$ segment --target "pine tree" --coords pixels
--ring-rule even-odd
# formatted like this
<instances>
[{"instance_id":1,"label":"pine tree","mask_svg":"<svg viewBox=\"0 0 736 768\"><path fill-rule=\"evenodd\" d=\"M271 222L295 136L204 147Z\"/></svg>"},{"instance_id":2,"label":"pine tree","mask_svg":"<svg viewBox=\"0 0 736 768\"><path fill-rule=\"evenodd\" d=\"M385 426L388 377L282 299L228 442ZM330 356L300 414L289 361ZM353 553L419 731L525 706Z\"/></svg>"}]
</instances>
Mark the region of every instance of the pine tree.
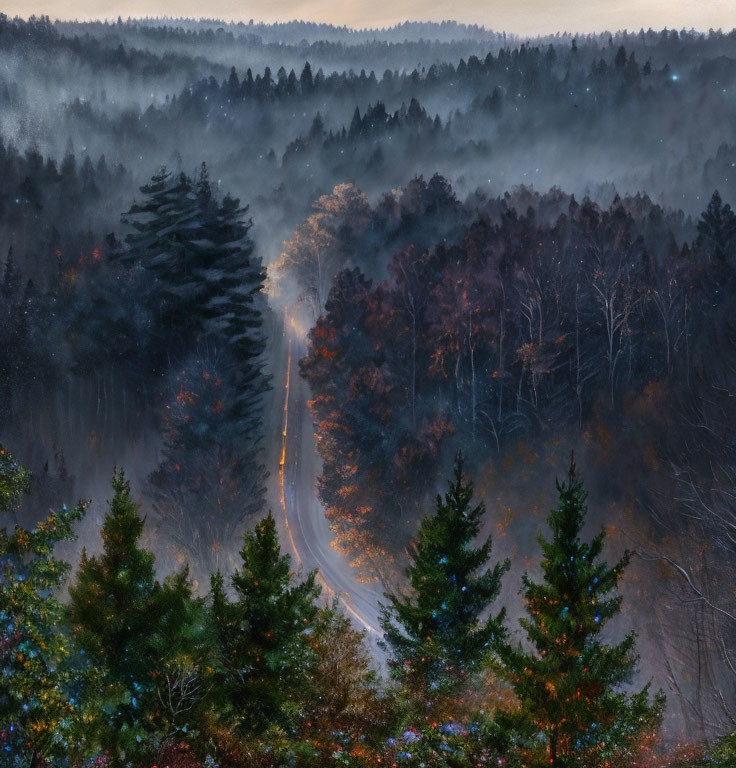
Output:
<instances>
[{"instance_id":1,"label":"pine tree","mask_svg":"<svg viewBox=\"0 0 736 768\"><path fill-rule=\"evenodd\" d=\"M238 96L240 89L240 84L235 67L232 65L227 84L227 91L228 99L234 100Z\"/></svg>"},{"instance_id":2,"label":"pine tree","mask_svg":"<svg viewBox=\"0 0 736 768\"><path fill-rule=\"evenodd\" d=\"M262 310L257 297L262 292L265 274L248 234L252 224L246 217L248 207L241 207L239 201L226 195L220 203L213 194L204 162L195 183L183 173L175 178L163 168L141 191L145 195L144 202L133 204L122 220L135 230L126 237L127 250L116 256L123 265L144 275L147 283L152 284L150 300L159 308L157 321L169 344L179 339L186 350L203 335L213 337L231 350L239 368L238 379L252 397L259 398L267 387L261 381L253 394L253 379L258 378L262 365L255 362L266 346L261 334Z\"/></svg>"},{"instance_id":3,"label":"pine tree","mask_svg":"<svg viewBox=\"0 0 736 768\"><path fill-rule=\"evenodd\" d=\"M625 47L622 44L617 51L614 62L615 69L622 72L626 66L627 58Z\"/></svg>"},{"instance_id":4,"label":"pine tree","mask_svg":"<svg viewBox=\"0 0 736 768\"><path fill-rule=\"evenodd\" d=\"M74 540L73 526L85 515L85 505L79 505L70 510L65 505L30 530L17 526L13 531L0 527L0 757L1 764L41 766L45 758L64 758L75 752L74 734L80 720L81 712L75 689L75 653L64 624L64 608L54 593L64 584L69 568L68 564L54 557L53 550L57 542ZM30 477L7 450L0 446L0 516L10 515L28 488Z\"/></svg>"},{"instance_id":5,"label":"pine tree","mask_svg":"<svg viewBox=\"0 0 736 768\"><path fill-rule=\"evenodd\" d=\"M124 238L128 249L117 254L117 260L127 269L131 270L133 287L140 293L142 302L155 320L150 334L157 347L154 365L160 366L173 355L178 354L191 343L191 334L197 318L191 316L190 305L199 289L193 274L192 261L200 212L200 203L191 180L183 172L177 176L162 168L148 183L139 189L144 196L142 203L134 203L121 219L135 231Z\"/></svg>"},{"instance_id":6,"label":"pine tree","mask_svg":"<svg viewBox=\"0 0 736 768\"><path fill-rule=\"evenodd\" d=\"M300 77L300 83L302 92L305 96L312 92L314 85L312 72L310 63L306 61Z\"/></svg>"},{"instance_id":7,"label":"pine tree","mask_svg":"<svg viewBox=\"0 0 736 768\"><path fill-rule=\"evenodd\" d=\"M308 684L312 653L309 640L317 614L315 603L321 589L315 584L316 572L311 572L303 582L293 585L289 554L281 554L273 515L269 514L246 534L241 552L242 567L233 574L232 583L236 593L235 603L225 599L222 578L218 573L213 578L210 599L211 615L220 640L225 686L230 703L230 709L241 730L259 734L269 726L295 727L300 717L300 692Z\"/></svg>"},{"instance_id":8,"label":"pine tree","mask_svg":"<svg viewBox=\"0 0 736 768\"><path fill-rule=\"evenodd\" d=\"M124 219L137 231L126 238L129 250L122 259L150 278L149 309L156 321L158 344L153 360L175 361L178 369L172 410L187 410L182 420L168 419L163 462L151 477L158 520L182 532L198 562L218 565L218 549L245 517L261 513L264 507L266 470L261 457L263 395L271 386L263 370L265 343L262 329L265 301L262 293L265 273L248 234L251 226L246 209L228 195L220 202L212 192L206 167L203 163L196 182L182 174L176 181L163 170L144 188L145 202L133 206ZM200 517L193 535L177 522L195 516L195 509L206 503L213 512L207 517ZM218 392L209 408L197 396L197 389L212 389L216 381ZM194 367L195 378L205 374L208 378L193 389L177 379L188 377ZM203 418L192 420L195 408ZM182 471L188 465L193 465L193 471Z\"/></svg>"},{"instance_id":9,"label":"pine tree","mask_svg":"<svg viewBox=\"0 0 736 768\"><path fill-rule=\"evenodd\" d=\"M359 108L356 106L351 122L348 134L349 138L354 138L358 137L361 133L363 128L363 122L361 117Z\"/></svg>"},{"instance_id":10,"label":"pine tree","mask_svg":"<svg viewBox=\"0 0 736 768\"><path fill-rule=\"evenodd\" d=\"M237 606L229 601L225 589L225 583L221 572L217 570L212 575L210 580L209 607L209 619L216 635L220 648L224 651L233 646L237 632Z\"/></svg>"},{"instance_id":11,"label":"pine tree","mask_svg":"<svg viewBox=\"0 0 736 768\"><path fill-rule=\"evenodd\" d=\"M84 550L76 580L70 591L69 615L77 642L85 651L92 665L101 671L102 691L89 691L96 700L98 739L114 758L147 751L154 738L163 738L185 731L196 721L197 709L206 698L211 686L211 640L203 601L194 597L187 568L167 578L162 585L155 580L154 555L139 545L144 526L123 471L114 472L112 483L114 494L102 528L103 553L89 558Z\"/></svg>"},{"instance_id":12,"label":"pine tree","mask_svg":"<svg viewBox=\"0 0 736 768\"><path fill-rule=\"evenodd\" d=\"M156 594L158 586L155 580L153 554L138 545L145 523L138 513L138 505L131 497L130 486L122 470L113 474L112 485L114 494L102 528L103 552L90 558L83 550L75 582L70 588L70 617L76 641L86 653L92 664L103 671L104 686L99 703L100 744L114 755L130 751L153 731L152 714L155 710L154 657L151 640L156 627Z\"/></svg>"},{"instance_id":13,"label":"pine tree","mask_svg":"<svg viewBox=\"0 0 736 768\"><path fill-rule=\"evenodd\" d=\"M560 505L547 516L552 539L538 538L543 554L542 565L543 583L535 583L525 574L523 592L529 618L521 620L531 651L513 645L503 637L497 645L502 662L500 672L512 686L521 706L521 720L532 737L543 733L546 746L544 754L536 754L537 763L554 767L603 765L613 757L628 757L635 752L643 734L657 728L665 701L661 692L649 704L649 685L636 694L626 694L621 687L631 680L637 665L634 633L629 633L618 645L608 645L601 640L601 632L611 618L620 612L622 597L614 593L631 556L627 552L612 568L600 559L606 534L603 530L588 543L581 541L580 536L587 512L586 493L577 475L573 457L566 482L557 483Z\"/></svg>"},{"instance_id":14,"label":"pine tree","mask_svg":"<svg viewBox=\"0 0 736 768\"><path fill-rule=\"evenodd\" d=\"M134 202L121 220L135 231L124 238L129 250L120 254L120 258L124 265L130 268L149 270L155 275L165 275L168 281L172 273L180 273L186 262L186 247L195 227L198 202L191 180L184 174L174 175L163 166L140 191L144 195L142 203Z\"/></svg>"},{"instance_id":15,"label":"pine tree","mask_svg":"<svg viewBox=\"0 0 736 768\"><path fill-rule=\"evenodd\" d=\"M203 165L198 187L200 203L204 215L198 233L197 265L193 271L194 278L202 293L199 303L204 332L221 341L232 357L231 377L238 393L228 409L233 422L250 445L256 445L259 439L262 398L269 387L268 380L263 374L265 342L262 331L263 319L260 297L263 289L265 274L260 259L253 254L254 247L248 233L253 223L246 219L248 208L240 206L239 200L226 195L220 204L213 203L205 166Z\"/></svg>"},{"instance_id":16,"label":"pine tree","mask_svg":"<svg viewBox=\"0 0 736 768\"><path fill-rule=\"evenodd\" d=\"M130 688L148 678L146 638L149 634L150 618L156 586L153 554L140 546L139 541L143 533L144 521L139 515L137 504L131 496L130 486L122 470L113 474L112 485L114 494L102 528L103 551L100 555L89 557L84 550L74 585L70 589L70 614L78 640L89 656L107 669L111 680Z\"/></svg>"},{"instance_id":17,"label":"pine tree","mask_svg":"<svg viewBox=\"0 0 736 768\"><path fill-rule=\"evenodd\" d=\"M2 283L0 285L0 290L6 302L14 298L20 282L20 277L15 260L12 246L10 246L7 255L3 271Z\"/></svg>"},{"instance_id":18,"label":"pine tree","mask_svg":"<svg viewBox=\"0 0 736 768\"><path fill-rule=\"evenodd\" d=\"M153 632L151 638L151 650L155 666L155 682L158 706L161 716L158 729L165 739L175 737L181 740L195 737L203 724L209 720L215 685L216 637L211 626L204 599L195 597L188 567L167 577L156 594Z\"/></svg>"},{"instance_id":19,"label":"pine tree","mask_svg":"<svg viewBox=\"0 0 736 768\"><path fill-rule=\"evenodd\" d=\"M722 262L728 261L733 254L736 247L736 215L732 210L729 204L724 204L718 191L714 191L712 197L697 226L698 232L698 242L701 247L705 247L715 260Z\"/></svg>"},{"instance_id":20,"label":"pine tree","mask_svg":"<svg viewBox=\"0 0 736 768\"><path fill-rule=\"evenodd\" d=\"M385 643L391 655L390 664L393 677L398 680L407 696L425 707L436 708L443 697L452 697L471 687L489 655L494 639L501 629L504 611L481 620L482 615L498 595L502 576L509 566L508 560L498 563L492 568L483 570L490 558L492 541L490 537L479 547L473 546L485 509L483 503L473 506L473 484L463 478L463 457L458 453L454 467L454 478L443 498L438 494L435 513L422 521L412 553L412 562L406 571L411 590L411 595L386 594L390 604L383 607L382 624L385 634Z\"/></svg>"}]
</instances>

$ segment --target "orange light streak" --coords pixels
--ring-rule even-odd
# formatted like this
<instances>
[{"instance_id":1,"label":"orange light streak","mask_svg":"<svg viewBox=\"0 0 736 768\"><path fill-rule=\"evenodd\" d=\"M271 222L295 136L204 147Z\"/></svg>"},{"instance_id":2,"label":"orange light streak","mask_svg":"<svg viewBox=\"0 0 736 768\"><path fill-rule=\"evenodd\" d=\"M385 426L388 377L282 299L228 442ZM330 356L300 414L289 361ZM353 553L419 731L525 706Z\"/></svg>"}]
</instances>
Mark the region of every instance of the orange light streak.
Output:
<instances>
[{"instance_id":1,"label":"orange light streak","mask_svg":"<svg viewBox=\"0 0 736 768\"><path fill-rule=\"evenodd\" d=\"M296 546L289 522L285 494L285 481L286 449L288 433L288 425L289 403L291 369L292 361L292 337L290 334L289 339L286 375L284 388L285 392L284 397L282 439L281 453L279 463L280 495L280 500L284 516L285 527L297 562L301 564L302 560L301 556Z\"/></svg>"},{"instance_id":2,"label":"orange light streak","mask_svg":"<svg viewBox=\"0 0 736 768\"><path fill-rule=\"evenodd\" d=\"M279 463L280 500L284 518L284 522L292 550L297 561L301 565L302 559L294 539L289 520L285 494L285 475L287 447L290 387L291 379L293 335L289 334L287 362L284 390L283 423L282 430L282 442ZM337 597L346 610L368 631L375 634L381 633L374 627L349 604L349 597L341 594ZM333 587L326 581L321 569L317 568L317 580L332 600L337 596ZM293 318L289 318L293 329L298 332L296 325ZM289 316L286 309L285 316Z\"/></svg>"}]
</instances>

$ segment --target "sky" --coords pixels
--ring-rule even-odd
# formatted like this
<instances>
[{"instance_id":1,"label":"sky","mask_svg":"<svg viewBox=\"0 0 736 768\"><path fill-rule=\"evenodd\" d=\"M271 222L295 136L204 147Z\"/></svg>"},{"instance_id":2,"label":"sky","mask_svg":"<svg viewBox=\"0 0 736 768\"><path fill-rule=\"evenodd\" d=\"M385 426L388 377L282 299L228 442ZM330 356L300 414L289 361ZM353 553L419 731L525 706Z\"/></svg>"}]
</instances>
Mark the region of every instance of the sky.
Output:
<instances>
[{"instance_id":1,"label":"sky","mask_svg":"<svg viewBox=\"0 0 736 768\"><path fill-rule=\"evenodd\" d=\"M733 29L736 25L736 0L455 0L451 2L435 0L283 0L172 0L4 0L2 11L11 16L48 15L55 19L83 19L152 16L221 18L227 20L285 21L296 19L327 22L359 28L388 26L407 20L452 20L481 24L491 29L526 35L533 35L566 30L574 32L650 28Z\"/></svg>"}]
</instances>

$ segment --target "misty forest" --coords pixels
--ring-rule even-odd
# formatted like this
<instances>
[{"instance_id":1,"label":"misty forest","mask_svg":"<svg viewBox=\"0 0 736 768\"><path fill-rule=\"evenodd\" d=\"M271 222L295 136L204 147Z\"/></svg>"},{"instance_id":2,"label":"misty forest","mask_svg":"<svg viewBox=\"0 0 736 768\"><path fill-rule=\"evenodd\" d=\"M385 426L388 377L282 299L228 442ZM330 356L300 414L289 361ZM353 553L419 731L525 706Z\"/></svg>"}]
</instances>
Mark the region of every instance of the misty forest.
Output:
<instances>
[{"instance_id":1,"label":"misty forest","mask_svg":"<svg viewBox=\"0 0 736 768\"><path fill-rule=\"evenodd\" d=\"M527 39L450 21L361 30L304 22L272 24L162 19L72 22L0 16L0 767L5 768L542 768L734 768L736 764L736 188L736 31L653 30Z\"/></svg>"}]
</instances>

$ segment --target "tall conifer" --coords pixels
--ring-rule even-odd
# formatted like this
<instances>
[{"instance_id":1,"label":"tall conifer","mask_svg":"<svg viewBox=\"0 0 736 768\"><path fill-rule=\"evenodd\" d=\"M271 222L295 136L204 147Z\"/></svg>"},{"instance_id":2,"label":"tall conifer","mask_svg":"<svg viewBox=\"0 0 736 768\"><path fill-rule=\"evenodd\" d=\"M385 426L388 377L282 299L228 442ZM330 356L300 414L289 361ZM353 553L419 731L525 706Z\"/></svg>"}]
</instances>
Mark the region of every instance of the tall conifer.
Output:
<instances>
[{"instance_id":1,"label":"tall conifer","mask_svg":"<svg viewBox=\"0 0 736 768\"><path fill-rule=\"evenodd\" d=\"M470 687L487 659L494 639L501 628L504 611L481 618L498 595L502 576L509 566L507 560L487 569L492 543L489 536L481 546L474 545L485 510L483 503L473 505L473 485L463 477L463 457L458 453L454 467L454 476L444 497L438 495L435 514L424 518L412 554L412 563L406 570L411 591L409 595L387 594L389 604L383 608L382 622L386 646L391 654L390 665L392 673L409 697L431 711L443 697L453 697Z\"/></svg>"},{"instance_id":2,"label":"tall conifer","mask_svg":"<svg viewBox=\"0 0 736 768\"><path fill-rule=\"evenodd\" d=\"M634 694L627 693L623 687L631 681L636 668L635 634L631 632L617 645L609 645L602 640L601 632L611 618L620 612L622 597L615 592L630 557L628 551L612 568L600 559L606 534L603 530L587 543L580 538L587 511L586 494L572 458L566 482L558 483L559 505L547 516L552 538L538 537L543 554L542 566L543 582L537 583L525 574L522 590L529 618L521 619L529 650L504 640L497 644L503 665L499 668L512 687L521 705L521 717L531 735L544 735L544 752L535 752L538 764L558 768L584 765L588 768L604 764L613 757L634 755L643 734L655 728L661 718L664 701L661 692L649 703L649 686Z\"/></svg>"},{"instance_id":3,"label":"tall conifer","mask_svg":"<svg viewBox=\"0 0 736 768\"><path fill-rule=\"evenodd\" d=\"M314 629L318 611L315 601L321 589L315 584L316 572L311 572L304 581L295 585L288 554L281 554L274 519L271 513L255 526L254 531L246 533L241 553L242 567L233 575L232 582L236 595L235 602L227 602L221 577L217 573L212 581L211 604L212 616L220 638L225 679L231 711L243 731L260 734L268 726L294 727L302 715L299 704L304 688L308 686L313 654L309 639Z\"/></svg>"}]
</instances>

